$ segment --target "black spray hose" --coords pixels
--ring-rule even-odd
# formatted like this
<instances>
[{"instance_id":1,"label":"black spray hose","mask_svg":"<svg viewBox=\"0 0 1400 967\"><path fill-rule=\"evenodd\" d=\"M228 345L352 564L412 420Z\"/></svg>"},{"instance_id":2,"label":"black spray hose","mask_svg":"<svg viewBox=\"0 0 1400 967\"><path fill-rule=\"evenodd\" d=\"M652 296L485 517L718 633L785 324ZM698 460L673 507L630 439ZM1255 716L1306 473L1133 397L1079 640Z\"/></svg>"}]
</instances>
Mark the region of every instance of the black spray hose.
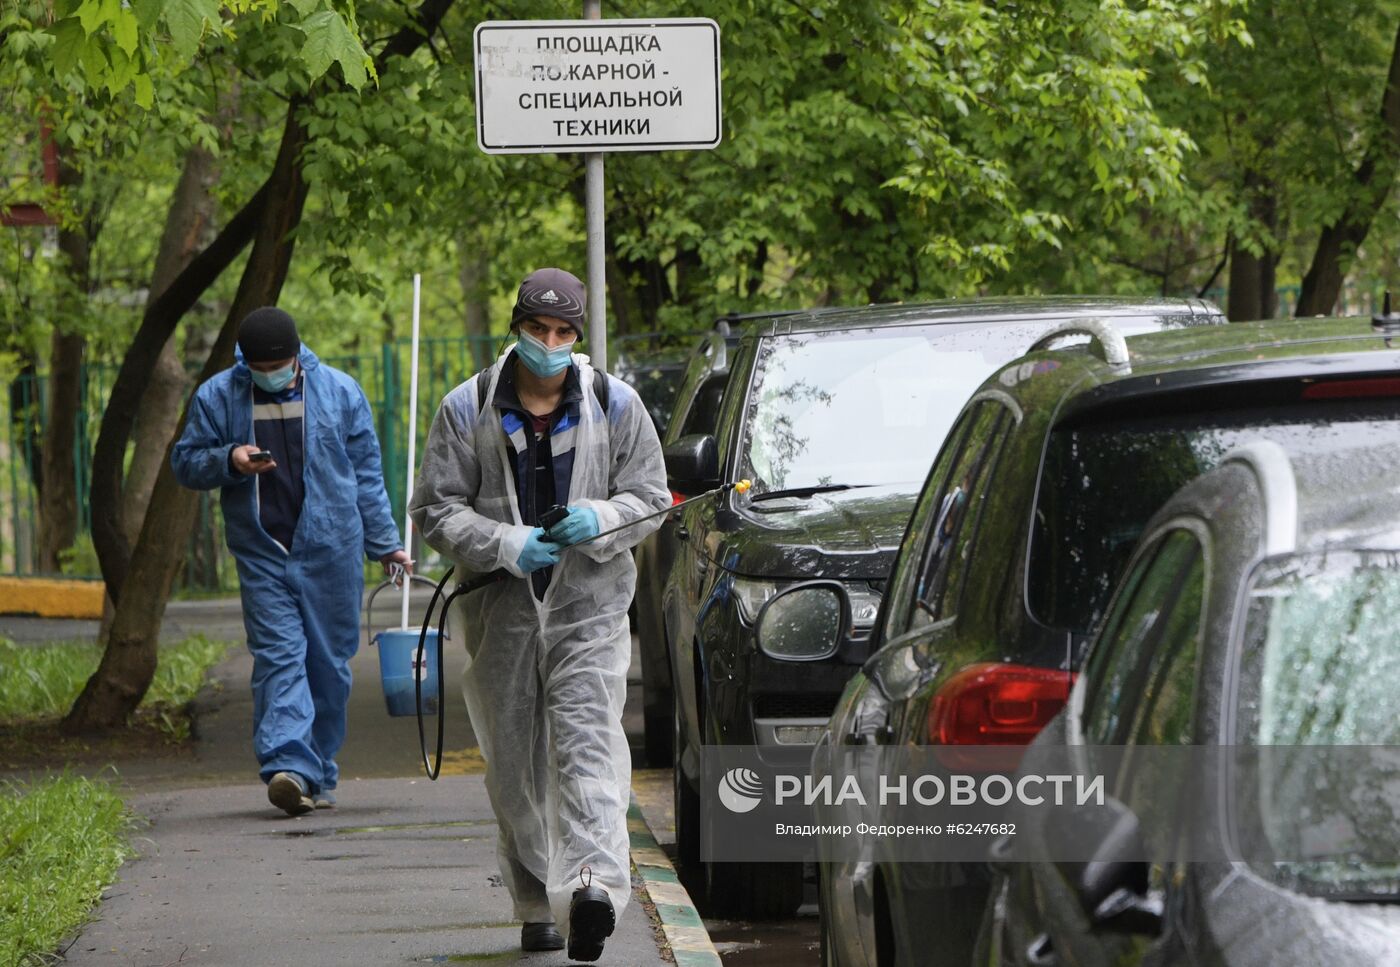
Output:
<instances>
[{"instance_id":1,"label":"black spray hose","mask_svg":"<svg viewBox=\"0 0 1400 967\"><path fill-rule=\"evenodd\" d=\"M415 675L415 709L420 745L420 753L427 777L435 782L441 769L446 711L445 706L445 677L443 665L443 640L448 613L451 605L457 597L472 592L509 576L509 572L499 569L459 584L444 600L439 618L437 645L438 692L437 696L438 720L435 757L430 761L427 753L423 719L422 688L422 674ZM416 665L420 669L425 667L426 634L432 623L433 612L447 582L453 574L454 568L449 568L435 588L423 620L416 655Z\"/></svg>"}]
</instances>

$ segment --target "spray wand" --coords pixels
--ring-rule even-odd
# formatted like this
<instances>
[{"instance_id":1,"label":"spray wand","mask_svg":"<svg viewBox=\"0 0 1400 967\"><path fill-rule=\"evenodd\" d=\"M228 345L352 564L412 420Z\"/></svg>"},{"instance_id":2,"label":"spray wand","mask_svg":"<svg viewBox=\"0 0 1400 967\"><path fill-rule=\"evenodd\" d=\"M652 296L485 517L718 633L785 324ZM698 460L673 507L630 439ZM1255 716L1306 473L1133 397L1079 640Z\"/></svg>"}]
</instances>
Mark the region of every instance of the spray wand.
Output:
<instances>
[{"instance_id":1,"label":"spray wand","mask_svg":"<svg viewBox=\"0 0 1400 967\"><path fill-rule=\"evenodd\" d=\"M620 525L577 542L574 546L589 543L655 518L667 515L692 502L726 493L732 490L740 494L747 493L752 486L752 480L742 479L737 481L728 483L675 503L658 511L628 521ZM545 527L546 531L568 515L568 509L557 505L541 516L541 522Z\"/></svg>"}]
</instances>

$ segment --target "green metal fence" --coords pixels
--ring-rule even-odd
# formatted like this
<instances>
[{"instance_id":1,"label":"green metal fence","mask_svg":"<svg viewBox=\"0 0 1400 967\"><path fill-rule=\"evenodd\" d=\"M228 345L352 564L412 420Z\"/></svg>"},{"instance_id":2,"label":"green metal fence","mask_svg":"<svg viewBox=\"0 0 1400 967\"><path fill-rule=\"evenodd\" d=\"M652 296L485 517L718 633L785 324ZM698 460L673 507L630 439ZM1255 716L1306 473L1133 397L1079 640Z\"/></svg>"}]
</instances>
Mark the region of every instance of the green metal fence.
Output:
<instances>
[{"instance_id":1,"label":"green metal fence","mask_svg":"<svg viewBox=\"0 0 1400 967\"><path fill-rule=\"evenodd\" d=\"M37 548L39 493L36 484L41 445L48 420L46 375L24 374L12 381L2 401L6 432L0 436L0 556L0 572L30 576L39 573ZM411 368L411 340L402 339L383 345L378 352L327 357L322 361L353 376L365 390L374 415L383 457L386 486L397 522L402 523L405 503L408 416ZM95 558L90 549L91 510L89 496L92 451L115 370L103 364L84 365L81 374L82 398L74 444L75 477L79 539L66 571L77 576L98 577ZM417 439L420 450L440 398L492 359L500 338L494 336L420 339ZM214 591L232 589L237 579L223 544L222 522L216 493L201 493L197 520L178 586L187 590Z\"/></svg>"}]
</instances>

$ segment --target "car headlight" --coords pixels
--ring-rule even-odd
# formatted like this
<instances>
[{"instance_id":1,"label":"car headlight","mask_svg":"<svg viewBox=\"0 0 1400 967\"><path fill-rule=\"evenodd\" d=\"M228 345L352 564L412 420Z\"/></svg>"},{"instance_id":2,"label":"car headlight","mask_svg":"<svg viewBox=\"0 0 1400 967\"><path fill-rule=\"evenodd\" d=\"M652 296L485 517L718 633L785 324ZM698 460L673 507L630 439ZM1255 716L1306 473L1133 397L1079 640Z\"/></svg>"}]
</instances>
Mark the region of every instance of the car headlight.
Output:
<instances>
[{"instance_id":1,"label":"car headlight","mask_svg":"<svg viewBox=\"0 0 1400 967\"><path fill-rule=\"evenodd\" d=\"M732 592L738 605L739 613L745 622L752 624L757 620L758 613L766 602L778 592L779 584L774 581L735 576L732 587Z\"/></svg>"}]
</instances>

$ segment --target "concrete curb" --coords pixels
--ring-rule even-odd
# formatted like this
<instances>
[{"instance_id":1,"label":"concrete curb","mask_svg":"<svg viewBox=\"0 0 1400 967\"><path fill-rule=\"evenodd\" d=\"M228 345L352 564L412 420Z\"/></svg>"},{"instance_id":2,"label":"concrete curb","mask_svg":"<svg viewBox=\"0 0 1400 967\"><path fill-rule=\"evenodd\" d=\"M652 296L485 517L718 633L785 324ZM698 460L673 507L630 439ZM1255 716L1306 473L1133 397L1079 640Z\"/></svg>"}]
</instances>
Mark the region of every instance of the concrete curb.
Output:
<instances>
[{"instance_id":1,"label":"concrete curb","mask_svg":"<svg viewBox=\"0 0 1400 967\"><path fill-rule=\"evenodd\" d=\"M645 820L634 794L628 812L628 828L630 837L632 861L654 905L664 933L678 967L720 967L721 961L699 914L670 861L658 844Z\"/></svg>"}]
</instances>

